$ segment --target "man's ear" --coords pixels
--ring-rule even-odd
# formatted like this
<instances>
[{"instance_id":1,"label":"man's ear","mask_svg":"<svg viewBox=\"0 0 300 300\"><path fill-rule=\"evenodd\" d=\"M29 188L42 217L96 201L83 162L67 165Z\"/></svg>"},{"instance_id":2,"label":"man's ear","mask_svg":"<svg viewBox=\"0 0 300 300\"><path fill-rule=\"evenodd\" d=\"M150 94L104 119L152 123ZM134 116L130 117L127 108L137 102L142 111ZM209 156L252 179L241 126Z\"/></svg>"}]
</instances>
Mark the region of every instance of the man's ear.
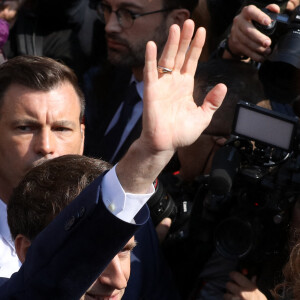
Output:
<instances>
[{"instance_id":1,"label":"man's ear","mask_svg":"<svg viewBox=\"0 0 300 300\"><path fill-rule=\"evenodd\" d=\"M183 27L183 23L189 18L190 18L190 14L189 10L181 8L177 9L175 9L171 11L168 15L169 18L171 22L170 23L170 27L172 24L176 24L180 26L181 29Z\"/></svg>"},{"instance_id":2,"label":"man's ear","mask_svg":"<svg viewBox=\"0 0 300 300\"><path fill-rule=\"evenodd\" d=\"M81 138L81 147L80 152L82 153L80 153L82 156L84 149L85 133L85 126L84 124L80 124Z\"/></svg>"},{"instance_id":3,"label":"man's ear","mask_svg":"<svg viewBox=\"0 0 300 300\"><path fill-rule=\"evenodd\" d=\"M27 251L31 244L31 242L28 238L21 234L18 234L16 238L15 239L15 246L16 252L21 263L24 263L26 257Z\"/></svg>"}]
</instances>

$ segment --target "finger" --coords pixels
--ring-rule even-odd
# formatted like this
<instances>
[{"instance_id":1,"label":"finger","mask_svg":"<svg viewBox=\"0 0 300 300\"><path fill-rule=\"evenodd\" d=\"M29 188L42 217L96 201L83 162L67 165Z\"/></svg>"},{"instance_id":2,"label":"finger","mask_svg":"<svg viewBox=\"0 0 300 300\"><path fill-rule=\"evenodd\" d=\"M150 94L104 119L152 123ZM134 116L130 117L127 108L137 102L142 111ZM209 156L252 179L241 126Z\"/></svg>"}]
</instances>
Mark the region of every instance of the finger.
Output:
<instances>
[{"instance_id":1,"label":"finger","mask_svg":"<svg viewBox=\"0 0 300 300\"><path fill-rule=\"evenodd\" d=\"M144 74L144 78L145 86L150 83L158 79L157 64L157 48L155 43L151 41L147 43L146 48L145 59Z\"/></svg>"},{"instance_id":2,"label":"finger","mask_svg":"<svg viewBox=\"0 0 300 300\"><path fill-rule=\"evenodd\" d=\"M226 293L225 295L224 293L223 299L226 300L242 300L240 297L232 295L233 294Z\"/></svg>"},{"instance_id":3,"label":"finger","mask_svg":"<svg viewBox=\"0 0 300 300\"><path fill-rule=\"evenodd\" d=\"M236 53L240 55L244 55L252 58L253 60L258 61L264 61L265 59L265 55L268 55L270 52L269 47L265 48L248 38L242 34L239 36L235 35L235 39L230 37L228 41L230 50L234 49L233 53Z\"/></svg>"},{"instance_id":4,"label":"finger","mask_svg":"<svg viewBox=\"0 0 300 300\"><path fill-rule=\"evenodd\" d=\"M201 107L203 111L208 113L215 112L221 105L223 101L227 91L227 87L223 84L218 84L207 94Z\"/></svg>"},{"instance_id":5,"label":"finger","mask_svg":"<svg viewBox=\"0 0 300 300\"><path fill-rule=\"evenodd\" d=\"M263 55L268 54L268 52L270 48L268 46L264 48L263 43L267 45L267 41L260 42L257 37L257 40L251 38L255 37L256 33L253 34L253 36L249 37L240 31L240 32L231 37L231 34L228 41L230 50L237 54L251 56L253 51L255 54L259 55ZM268 37L269 43L271 43L271 41Z\"/></svg>"},{"instance_id":6,"label":"finger","mask_svg":"<svg viewBox=\"0 0 300 300\"><path fill-rule=\"evenodd\" d=\"M263 47L269 47L271 44L271 39L258 30L253 24L252 22L244 22L246 23L241 23L239 27L239 31L238 29L233 36L233 38L234 38L244 41L244 43L253 42Z\"/></svg>"},{"instance_id":7,"label":"finger","mask_svg":"<svg viewBox=\"0 0 300 300\"><path fill-rule=\"evenodd\" d=\"M173 69L174 68L175 60L176 55L178 50L180 38L180 29L178 25L175 24L170 27L169 32L168 39L166 43L161 56L159 60L158 65L171 69Z\"/></svg>"},{"instance_id":8,"label":"finger","mask_svg":"<svg viewBox=\"0 0 300 300\"><path fill-rule=\"evenodd\" d=\"M226 288L228 292L234 295L241 296L242 289L241 288L241 287L234 283L230 281L226 283Z\"/></svg>"},{"instance_id":9,"label":"finger","mask_svg":"<svg viewBox=\"0 0 300 300\"><path fill-rule=\"evenodd\" d=\"M257 278L258 277L254 275L251 279L251 282L256 285Z\"/></svg>"},{"instance_id":10,"label":"finger","mask_svg":"<svg viewBox=\"0 0 300 300\"><path fill-rule=\"evenodd\" d=\"M155 227L159 242L162 243L165 239L170 229L172 221L170 218L165 218Z\"/></svg>"},{"instance_id":11,"label":"finger","mask_svg":"<svg viewBox=\"0 0 300 300\"><path fill-rule=\"evenodd\" d=\"M204 28L198 28L198 29L192 42L185 59L184 64L181 70L182 73L188 73L194 76L198 63L199 58L201 54L204 44L205 40L206 32Z\"/></svg>"},{"instance_id":12,"label":"finger","mask_svg":"<svg viewBox=\"0 0 300 300\"><path fill-rule=\"evenodd\" d=\"M254 286L254 285L247 277L242 274L238 272L230 272L229 277L241 287L249 288L253 288Z\"/></svg>"},{"instance_id":13,"label":"finger","mask_svg":"<svg viewBox=\"0 0 300 300\"><path fill-rule=\"evenodd\" d=\"M242 300L240 297L232 295L233 294L226 293L225 295L224 293L223 299L226 300Z\"/></svg>"},{"instance_id":14,"label":"finger","mask_svg":"<svg viewBox=\"0 0 300 300\"><path fill-rule=\"evenodd\" d=\"M292 0L288 1L286 9L291 11L295 9L300 3L300 1L298 0Z\"/></svg>"},{"instance_id":15,"label":"finger","mask_svg":"<svg viewBox=\"0 0 300 300\"><path fill-rule=\"evenodd\" d=\"M242 15L246 20L251 21L255 21L263 25L268 25L272 22L271 18L260 9L257 7L253 5L248 5L250 6L245 6L242 10Z\"/></svg>"},{"instance_id":16,"label":"finger","mask_svg":"<svg viewBox=\"0 0 300 300\"><path fill-rule=\"evenodd\" d=\"M256 29L252 23L239 16L234 20L235 24L232 27L228 42L228 46L233 53L237 55L245 55L257 61L264 61L264 55L269 54L271 50L269 47L271 44L271 39Z\"/></svg>"},{"instance_id":17,"label":"finger","mask_svg":"<svg viewBox=\"0 0 300 300\"><path fill-rule=\"evenodd\" d=\"M267 9L275 13L280 13L280 7L278 5L274 4L270 4L266 6Z\"/></svg>"},{"instance_id":18,"label":"finger","mask_svg":"<svg viewBox=\"0 0 300 300\"><path fill-rule=\"evenodd\" d=\"M193 21L191 20L186 20L183 25L183 27L180 38L180 41L177 54L175 59L174 70L176 70L180 71L185 60L185 58L187 51L192 39L195 26Z\"/></svg>"}]
</instances>

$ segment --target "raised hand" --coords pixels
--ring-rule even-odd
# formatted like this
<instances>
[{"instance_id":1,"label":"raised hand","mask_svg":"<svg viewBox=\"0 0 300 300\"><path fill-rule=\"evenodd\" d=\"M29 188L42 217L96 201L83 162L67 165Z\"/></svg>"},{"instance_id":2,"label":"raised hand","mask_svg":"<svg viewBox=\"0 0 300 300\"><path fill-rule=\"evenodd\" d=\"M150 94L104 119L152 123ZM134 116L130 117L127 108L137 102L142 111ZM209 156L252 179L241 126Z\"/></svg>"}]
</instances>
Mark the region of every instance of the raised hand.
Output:
<instances>
[{"instance_id":1,"label":"raised hand","mask_svg":"<svg viewBox=\"0 0 300 300\"><path fill-rule=\"evenodd\" d=\"M194 76L205 38L205 32L204 28L199 28L196 33L193 41L191 42L194 29L194 22L188 19L184 24L182 33L177 25L173 25L170 29L169 37L161 57L159 60L158 65L174 71L162 74L157 72L156 47L153 42L148 42L146 53L146 61L144 73L144 80L145 84L144 95L143 130L141 138L146 141L156 151L175 150L179 147L187 146L194 142L208 125L211 119L213 114L221 104L226 92L226 87L221 84L215 87L207 97L202 106L198 107L193 100Z\"/></svg>"},{"instance_id":2,"label":"raised hand","mask_svg":"<svg viewBox=\"0 0 300 300\"><path fill-rule=\"evenodd\" d=\"M208 125L216 109L221 105L226 93L226 86L222 84L217 85L207 96L202 106L198 107L193 100L194 76L205 38L205 32L203 28L198 29L192 42L191 42L194 30L194 24L192 20L186 20L181 33L177 25L171 25L168 39L161 57L157 64L157 51L155 43L151 42L147 43L144 73L143 128L140 138L134 142L125 156L117 166L117 174L123 187L127 192L140 193L147 191L149 185L158 175L172 157L177 148L190 145L194 142ZM158 65L168 72L164 73L158 72Z\"/></svg>"}]
</instances>

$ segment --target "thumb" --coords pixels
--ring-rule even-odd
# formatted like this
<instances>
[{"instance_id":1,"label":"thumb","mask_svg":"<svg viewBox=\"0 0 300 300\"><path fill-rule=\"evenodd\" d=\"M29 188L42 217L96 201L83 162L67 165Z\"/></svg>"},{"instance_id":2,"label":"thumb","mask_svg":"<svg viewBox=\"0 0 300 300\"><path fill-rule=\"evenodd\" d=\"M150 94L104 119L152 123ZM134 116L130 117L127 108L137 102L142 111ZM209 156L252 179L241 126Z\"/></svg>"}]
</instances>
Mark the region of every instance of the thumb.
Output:
<instances>
[{"instance_id":1,"label":"thumb","mask_svg":"<svg viewBox=\"0 0 300 300\"><path fill-rule=\"evenodd\" d=\"M205 98L203 103L201 107L204 112L209 113L214 113L221 105L225 97L227 91L227 87L223 84L221 83L217 85L207 94L207 95Z\"/></svg>"},{"instance_id":2,"label":"thumb","mask_svg":"<svg viewBox=\"0 0 300 300\"><path fill-rule=\"evenodd\" d=\"M266 6L267 9L275 13L280 13L280 7L278 5L274 4L270 4Z\"/></svg>"},{"instance_id":3,"label":"thumb","mask_svg":"<svg viewBox=\"0 0 300 300\"><path fill-rule=\"evenodd\" d=\"M257 276L255 275L251 278L251 282L255 284L256 286Z\"/></svg>"},{"instance_id":4,"label":"thumb","mask_svg":"<svg viewBox=\"0 0 300 300\"><path fill-rule=\"evenodd\" d=\"M172 221L171 220L170 218L165 218L156 226L156 230L158 238L160 243L162 243L166 237L171 226Z\"/></svg>"}]
</instances>

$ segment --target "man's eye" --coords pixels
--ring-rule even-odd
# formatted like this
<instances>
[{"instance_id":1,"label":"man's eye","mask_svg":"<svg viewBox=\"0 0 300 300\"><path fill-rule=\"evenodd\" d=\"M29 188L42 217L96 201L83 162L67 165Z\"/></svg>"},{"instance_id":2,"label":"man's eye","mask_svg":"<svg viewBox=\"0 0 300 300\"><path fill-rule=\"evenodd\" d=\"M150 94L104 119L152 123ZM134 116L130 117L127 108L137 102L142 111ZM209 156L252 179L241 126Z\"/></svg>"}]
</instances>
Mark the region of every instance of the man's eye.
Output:
<instances>
[{"instance_id":1,"label":"man's eye","mask_svg":"<svg viewBox=\"0 0 300 300\"><path fill-rule=\"evenodd\" d=\"M21 125L23 126L19 126L16 128L20 131L24 132L28 132L33 130L33 127L31 126Z\"/></svg>"},{"instance_id":2,"label":"man's eye","mask_svg":"<svg viewBox=\"0 0 300 300\"><path fill-rule=\"evenodd\" d=\"M65 132L71 131L71 128L63 127L57 127L53 129L54 131Z\"/></svg>"}]
</instances>

